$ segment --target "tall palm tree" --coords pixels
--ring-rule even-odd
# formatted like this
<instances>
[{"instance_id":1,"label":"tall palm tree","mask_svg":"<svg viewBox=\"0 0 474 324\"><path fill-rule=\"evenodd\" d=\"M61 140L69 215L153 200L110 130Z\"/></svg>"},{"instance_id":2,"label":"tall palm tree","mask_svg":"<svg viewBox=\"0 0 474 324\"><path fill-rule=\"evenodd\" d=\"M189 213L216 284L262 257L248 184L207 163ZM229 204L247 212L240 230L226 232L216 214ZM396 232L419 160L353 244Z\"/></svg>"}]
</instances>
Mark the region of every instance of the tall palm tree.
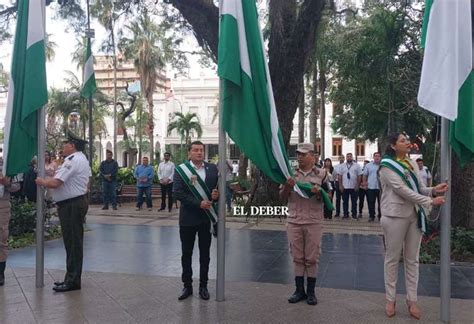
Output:
<instances>
[{"instance_id":1,"label":"tall palm tree","mask_svg":"<svg viewBox=\"0 0 474 324\"><path fill-rule=\"evenodd\" d=\"M196 131L198 139L202 136L202 127L198 117L196 113L189 113L184 114L180 112L175 112L173 117L173 121L169 123L167 129L168 137L175 128L181 137L182 140L183 138L188 146L191 142L191 137L190 135L192 131Z\"/></svg>"},{"instance_id":2,"label":"tall palm tree","mask_svg":"<svg viewBox=\"0 0 474 324\"><path fill-rule=\"evenodd\" d=\"M84 66L86 62L86 55L85 57L87 43L87 39L84 37L80 38L76 38L76 44L74 50L72 54L71 62L76 64L76 68L81 70L83 76L83 72Z\"/></svg>"},{"instance_id":3,"label":"tall palm tree","mask_svg":"<svg viewBox=\"0 0 474 324\"><path fill-rule=\"evenodd\" d=\"M54 59L56 52L55 54L55 49L57 46L57 44L53 41L51 39L51 34L47 33L46 35L45 42L45 50L46 60L50 62Z\"/></svg>"},{"instance_id":4,"label":"tall palm tree","mask_svg":"<svg viewBox=\"0 0 474 324\"><path fill-rule=\"evenodd\" d=\"M130 37L123 37L119 44L119 48L124 54L125 58L134 60L135 67L140 77L141 87L142 94L146 100L148 108L148 115L147 128L150 141L150 159L153 164L154 156L154 131L153 94L156 90L157 84L158 71L164 67L165 63L170 60L171 53L168 49L170 45L163 29L159 25L155 24L146 10L142 14L129 24L125 26L125 31Z\"/></svg>"}]
</instances>

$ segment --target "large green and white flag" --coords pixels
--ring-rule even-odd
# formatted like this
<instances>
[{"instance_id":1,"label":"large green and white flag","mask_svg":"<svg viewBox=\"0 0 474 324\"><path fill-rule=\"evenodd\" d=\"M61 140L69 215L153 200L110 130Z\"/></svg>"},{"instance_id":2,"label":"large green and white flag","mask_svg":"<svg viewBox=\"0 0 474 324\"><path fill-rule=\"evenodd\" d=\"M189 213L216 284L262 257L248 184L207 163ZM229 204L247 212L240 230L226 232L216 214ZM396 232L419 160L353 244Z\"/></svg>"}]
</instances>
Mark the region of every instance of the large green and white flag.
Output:
<instances>
[{"instance_id":1,"label":"large green and white flag","mask_svg":"<svg viewBox=\"0 0 474 324\"><path fill-rule=\"evenodd\" d=\"M81 90L81 96L88 98L92 96L96 91L97 88L96 83L94 71L93 58L90 39L88 39L87 44L85 66L84 64L83 86Z\"/></svg>"},{"instance_id":2,"label":"large green and white flag","mask_svg":"<svg viewBox=\"0 0 474 324\"><path fill-rule=\"evenodd\" d=\"M45 60L45 41L43 9L44 2L40 0L18 0L17 22L8 91L7 108L5 120L4 141L4 174L10 176L24 172L28 169L28 164L37 152L37 111L47 103L47 90Z\"/></svg>"},{"instance_id":3,"label":"large green and white flag","mask_svg":"<svg viewBox=\"0 0 474 324\"><path fill-rule=\"evenodd\" d=\"M255 1L251 0L224 0L221 6L221 19L218 52L218 74L222 81L223 87L221 91L222 99L222 120L224 128L232 139L252 162L271 179L277 183L284 183L291 173L279 126L262 35L258 22L258 16Z\"/></svg>"},{"instance_id":4,"label":"large green and white flag","mask_svg":"<svg viewBox=\"0 0 474 324\"><path fill-rule=\"evenodd\" d=\"M422 44L425 48L422 72L418 97L418 102L420 106L434 113L452 121L450 129L450 142L454 150L460 158L462 165L474 158L474 87L472 26L471 15L471 0L426 0Z\"/></svg>"}]
</instances>

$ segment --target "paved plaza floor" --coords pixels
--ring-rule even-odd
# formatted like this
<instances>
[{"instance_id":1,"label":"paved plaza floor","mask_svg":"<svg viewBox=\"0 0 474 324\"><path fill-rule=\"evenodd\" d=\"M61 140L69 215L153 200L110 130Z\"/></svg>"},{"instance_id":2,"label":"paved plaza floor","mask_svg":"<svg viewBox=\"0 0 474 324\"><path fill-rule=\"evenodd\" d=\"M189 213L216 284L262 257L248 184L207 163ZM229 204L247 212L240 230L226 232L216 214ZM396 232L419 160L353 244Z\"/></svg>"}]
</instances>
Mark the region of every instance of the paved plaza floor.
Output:
<instances>
[{"instance_id":1,"label":"paved plaza floor","mask_svg":"<svg viewBox=\"0 0 474 324\"><path fill-rule=\"evenodd\" d=\"M64 248L61 240L45 242L45 287L37 289L34 281L35 248L31 247L12 251L8 259L7 284L0 291L0 323L27 323L31 322L60 323L111 323L140 322L163 323L271 322L286 323L304 322L319 323L393 323L410 321L404 303L403 263L400 263L398 289L399 295L396 319L387 320L384 315L383 260L383 245L379 225L362 220L350 223L335 220L326 222L317 281L319 303L315 308L305 304L289 305L286 299L293 291L293 274L284 225L278 220L263 220L256 226L255 221L247 223L238 219L228 222L226 237L226 302L215 302L215 281L210 281L211 301L205 302L197 297L197 282L195 282L195 297L179 303L177 297L181 287L180 245L176 213L134 212L124 208L118 212L91 207L85 238L84 279L83 290L56 295L51 289L53 280L62 279L65 260ZM452 266L452 322L474 323L474 268L467 266ZM439 320L439 265L421 265L419 286L420 304L424 311L423 321L431 322ZM214 238L211 251L210 279L216 278L216 241ZM192 267L198 273L197 245ZM355 234L351 233L350 227L356 228Z\"/></svg>"}]
</instances>

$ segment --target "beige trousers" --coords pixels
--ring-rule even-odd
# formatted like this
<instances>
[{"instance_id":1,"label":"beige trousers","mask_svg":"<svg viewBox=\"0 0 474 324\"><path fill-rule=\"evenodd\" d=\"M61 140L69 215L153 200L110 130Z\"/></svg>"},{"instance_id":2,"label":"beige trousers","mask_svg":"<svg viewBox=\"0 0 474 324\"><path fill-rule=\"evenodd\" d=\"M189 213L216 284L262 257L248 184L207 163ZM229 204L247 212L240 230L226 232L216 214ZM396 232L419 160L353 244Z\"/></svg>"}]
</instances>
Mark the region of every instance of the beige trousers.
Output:
<instances>
[{"instance_id":1,"label":"beige trousers","mask_svg":"<svg viewBox=\"0 0 474 324\"><path fill-rule=\"evenodd\" d=\"M5 262L7 258L8 248L9 225L10 215L10 203L8 199L0 199L0 262Z\"/></svg>"},{"instance_id":2,"label":"beige trousers","mask_svg":"<svg viewBox=\"0 0 474 324\"><path fill-rule=\"evenodd\" d=\"M322 224L297 224L287 223L287 231L291 254L293 258L295 276L304 276L305 271L308 277L314 277L316 276L321 247L322 228Z\"/></svg>"},{"instance_id":3,"label":"beige trousers","mask_svg":"<svg viewBox=\"0 0 474 324\"><path fill-rule=\"evenodd\" d=\"M401 252L403 248L403 256L405 271L405 282L408 301L417 301L417 290L419 274L419 253L422 235L421 231L418 227L418 223L416 213L415 212L407 218L382 216L381 223L385 238L386 249L384 267L384 273L386 296L387 300L392 301L396 301L396 287L398 275L398 268Z\"/></svg>"}]
</instances>

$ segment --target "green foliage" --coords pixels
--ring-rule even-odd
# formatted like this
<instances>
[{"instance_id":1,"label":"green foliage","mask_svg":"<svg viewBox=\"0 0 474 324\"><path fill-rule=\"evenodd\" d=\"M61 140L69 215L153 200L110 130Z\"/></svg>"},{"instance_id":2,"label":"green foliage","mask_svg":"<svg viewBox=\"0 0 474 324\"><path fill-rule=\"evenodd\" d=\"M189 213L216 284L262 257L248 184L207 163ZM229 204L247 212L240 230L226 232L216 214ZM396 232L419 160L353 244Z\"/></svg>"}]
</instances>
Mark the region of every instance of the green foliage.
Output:
<instances>
[{"instance_id":1,"label":"green foliage","mask_svg":"<svg viewBox=\"0 0 474 324\"><path fill-rule=\"evenodd\" d=\"M364 15L359 15L346 25L330 29L332 46L336 66L333 84L330 89L330 99L340 110L336 112L332 125L335 131L350 138L379 139L394 131L405 130L410 136L421 135L426 136L434 122L434 116L417 106L417 92L421 69L422 59L419 45L421 13L402 3L388 2L384 4L372 4L364 8Z\"/></svg>"},{"instance_id":2,"label":"green foliage","mask_svg":"<svg viewBox=\"0 0 474 324\"><path fill-rule=\"evenodd\" d=\"M451 259L454 261L463 262L467 261L472 263L474 260L474 230L470 230L460 227L453 227L451 231ZM420 250L420 256L419 258L421 263L437 263L440 259L440 237L438 232L435 232L430 235L423 238Z\"/></svg>"},{"instance_id":3,"label":"green foliage","mask_svg":"<svg viewBox=\"0 0 474 324\"><path fill-rule=\"evenodd\" d=\"M23 203L18 200L12 199L11 204L11 218L9 224L9 232L11 236L15 236L23 234L28 233L34 232L36 225L36 212L35 205L29 202Z\"/></svg>"},{"instance_id":4,"label":"green foliage","mask_svg":"<svg viewBox=\"0 0 474 324\"><path fill-rule=\"evenodd\" d=\"M168 124L167 132L169 136L175 128L183 141L184 140L186 144L191 144L191 136L190 136L193 131L196 131L198 139L200 138L203 132L199 117L196 113L192 113L188 112L184 114L180 112L175 112L173 116L173 120Z\"/></svg>"},{"instance_id":5,"label":"green foliage","mask_svg":"<svg viewBox=\"0 0 474 324\"><path fill-rule=\"evenodd\" d=\"M136 180L134 176L134 170L131 168L119 168L117 176L117 181L125 185L131 185L136 184Z\"/></svg>"}]
</instances>

